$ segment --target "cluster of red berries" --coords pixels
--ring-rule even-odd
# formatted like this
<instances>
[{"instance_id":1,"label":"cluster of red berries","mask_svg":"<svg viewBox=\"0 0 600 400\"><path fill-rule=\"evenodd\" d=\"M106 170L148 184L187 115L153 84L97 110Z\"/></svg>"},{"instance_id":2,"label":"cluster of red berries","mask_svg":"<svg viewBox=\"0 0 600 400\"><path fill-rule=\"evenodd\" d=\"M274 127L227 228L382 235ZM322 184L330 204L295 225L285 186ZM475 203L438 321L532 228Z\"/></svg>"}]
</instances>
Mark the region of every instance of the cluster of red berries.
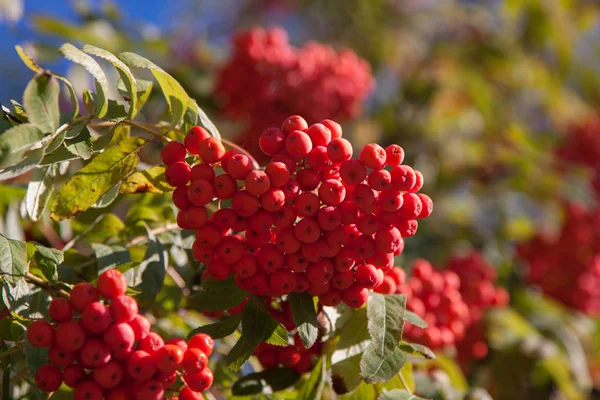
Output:
<instances>
[{"instance_id":1,"label":"cluster of red berries","mask_svg":"<svg viewBox=\"0 0 600 400\"><path fill-rule=\"evenodd\" d=\"M433 349L437 349L451 346L464 337L465 331L471 320L468 306L463 299L460 291L461 281L457 274L449 270L439 271L433 268L429 262L419 258L413 263L411 277L403 284L397 286L397 292L407 295L407 308L422 318L429 326L425 329L421 329L409 323L405 324L405 335L408 340L425 345Z\"/></svg>"},{"instance_id":2,"label":"cluster of red berries","mask_svg":"<svg viewBox=\"0 0 600 400\"><path fill-rule=\"evenodd\" d=\"M402 163L405 153L399 145L391 145L384 149L376 144L368 144L360 151L359 158L354 158L351 143L342 138L341 126L330 119L309 126L302 117L292 116L285 120L281 128L269 128L260 135L260 147L271 159L264 169L255 169L250 158L236 150L226 151L222 143L197 126L186 135L184 144L172 141L162 150L161 157L166 166L165 176L167 183L176 187L172 197L175 205L181 210L176 218L181 228L195 230L196 239L192 248L193 256L207 266L207 274L215 280L223 280L234 274L238 286L257 295L277 297L294 292L305 292L318 297L323 305L335 306L343 302L352 307L360 307L367 301L369 290L384 282L384 273L393 267L393 256L402 253L405 238L416 234L419 219L431 215L433 204L428 195L417 193L424 183L421 173ZM185 160L188 152L204 161L191 167ZM217 199L221 207L209 217L206 206Z\"/></svg>"},{"instance_id":3,"label":"cluster of red berries","mask_svg":"<svg viewBox=\"0 0 600 400\"><path fill-rule=\"evenodd\" d=\"M197 334L186 343L183 339L175 338L166 341L158 334L150 331L151 325L147 318L139 314L137 302L126 294L127 285L124 276L117 270L109 270L99 276L96 287L89 283L79 283L72 288L69 299L55 297L50 304L49 313L52 322L37 319L27 328L27 339L33 347L48 348L49 363L40 367L35 374L35 380L39 389L46 392L54 392L63 384L74 389L73 398L77 400L122 400L127 399L156 400L165 399L165 392L179 393L178 399L185 400L203 399L201 393L210 387L213 381L212 371L208 367L208 358L213 350L213 340L209 335ZM169 390L179 378L184 382L182 390Z\"/></svg>"},{"instance_id":4,"label":"cluster of red berries","mask_svg":"<svg viewBox=\"0 0 600 400\"><path fill-rule=\"evenodd\" d=\"M294 369L297 374L302 374L313 370L313 356L320 356L324 342L318 341L307 350L297 334L294 337L294 344L283 347L275 346L262 342L253 353L258 359L264 369L272 369L281 366Z\"/></svg>"},{"instance_id":5,"label":"cluster of red berries","mask_svg":"<svg viewBox=\"0 0 600 400\"><path fill-rule=\"evenodd\" d=\"M576 164L588 167L592 170L593 175L592 180L593 187L599 200L600 200L600 115L592 115L579 124L571 128L568 133L563 144L558 150L559 157L566 161Z\"/></svg>"},{"instance_id":6,"label":"cluster of red berries","mask_svg":"<svg viewBox=\"0 0 600 400\"><path fill-rule=\"evenodd\" d=\"M529 284L538 285L545 294L554 298L566 305L592 316L600 316L600 207L589 211L579 205L568 203L565 207L565 219L561 230L558 235L552 235L540 233L527 242L520 245L517 250L519 256L528 262L528 273L526 278Z\"/></svg>"},{"instance_id":7,"label":"cluster of red berries","mask_svg":"<svg viewBox=\"0 0 600 400\"><path fill-rule=\"evenodd\" d=\"M507 305L509 301L509 294L505 289L494 285L497 279L496 270L488 263L480 252L474 250L463 256L452 256L447 263L447 268L457 274L460 280L460 291L464 301L468 305L471 322L463 339L456 343L458 362L466 371L472 361L484 358L488 352L487 342L485 338L485 325L483 319L484 313L492 307L502 307Z\"/></svg>"},{"instance_id":8,"label":"cluster of red berries","mask_svg":"<svg viewBox=\"0 0 600 400\"><path fill-rule=\"evenodd\" d=\"M288 43L287 33L281 28L272 28L268 30L254 28L237 34L234 38L234 52L228 63L222 67L217 76L214 94L222 103L222 108L227 117L247 123L246 132L240 138L241 142L253 154L260 155L258 150L258 135L266 128L277 124L291 114L296 113L302 115L310 122L316 122L326 118L341 119L354 117L358 113L361 103L375 85L368 62L361 59L351 50L344 50L337 52L330 47L311 41L301 48L295 48Z\"/></svg>"}]
</instances>

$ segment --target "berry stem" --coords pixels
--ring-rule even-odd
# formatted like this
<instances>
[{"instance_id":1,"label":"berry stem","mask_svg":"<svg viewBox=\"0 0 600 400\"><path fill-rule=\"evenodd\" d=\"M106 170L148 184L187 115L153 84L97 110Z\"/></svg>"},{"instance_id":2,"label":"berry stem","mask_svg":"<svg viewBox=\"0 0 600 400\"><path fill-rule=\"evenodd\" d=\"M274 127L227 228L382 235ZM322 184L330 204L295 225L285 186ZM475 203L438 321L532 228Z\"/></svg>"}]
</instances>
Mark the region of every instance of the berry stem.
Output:
<instances>
[{"instance_id":1,"label":"berry stem","mask_svg":"<svg viewBox=\"0 0 600 400\"><path fill-rule=\"evenodd\" d=\"M65 291L56 287L42 279L28 272L25 273L25 278L28 282L52 292L59 296L64 298L69 299L69 294Z\"/></svg>"}]
</instances>

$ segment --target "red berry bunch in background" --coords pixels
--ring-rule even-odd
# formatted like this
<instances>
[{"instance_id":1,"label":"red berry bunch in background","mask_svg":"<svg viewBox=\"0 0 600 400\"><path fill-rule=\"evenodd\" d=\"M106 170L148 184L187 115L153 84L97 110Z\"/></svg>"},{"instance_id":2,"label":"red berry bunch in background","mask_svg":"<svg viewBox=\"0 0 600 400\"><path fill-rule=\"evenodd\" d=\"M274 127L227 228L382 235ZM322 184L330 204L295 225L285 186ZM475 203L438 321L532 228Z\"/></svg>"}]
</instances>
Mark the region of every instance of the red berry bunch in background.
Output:
<instances>
[{"instance_id":1,"label":"red berry bunch in background","mask_svg":"<svg viewBox=\"0 0 600 400\"><path fill-rule=\"evenodd\" d=\"M411 277L403 283L404 273L399 267L395 267L388 275L396 282L400 282L396 287L396 292L407 295L407 309L421 317L429 326L425 329L421 329L407 322L405 326L405 335L408 340L425 345L433 349L437 349L451 346L464 337L466 329L471 321L468 305L464 301L460 291L461 283L460 277L450 270L438 271L426 260L420 259L414 262Z\"/></svg>"},{"instance_id":2,"label":"red berry bunch in background","mask_svg":"<svg viewBox=\"0 0 600 400\"><path fill-rule=\"evenodd\" d=\"M600 199L600 115L592 115L579 124L571 128L568 133L562 146L559 148L557 153L562 160L572 163L588 167L593 171L592 182L597 198Z\"/></svg>"},{"instance_id":3,"label":"red berry bunch in background","mask_svg":"<svg viewBox=\"0 0 600 400\"><path fill-rule=\"evenodd\" d=\"M268 30L254 28L248 31L239 32L234 38L234 50L230 60L218 73L214 90L215 97L221 102L224 114L229 118L246 122L246 131L239 137L239 142L253 154L259 156L258 139L260 133L266 128L277 124L288 116L295 113L302 115L311 123L330 118L337 120L355 117L359 111L361 103L372 89L374 85L370 67L367 62L361 59L352 50L344 50L337 52L330 47L311 41L301 48L295 48L289 44L287 34L282 28L272 28Z\"/></svg>"},{"instance_id":4,"label":"red berry bunch in background","mask_svg":"<svg viewBox=\"0 0 600 400\"><path fill-rule=\"evenodd\" d=\"M69 299L59 298L52 299L49 310L51 321L37 320L27 328L27 339L33 347L48 348L49 363L40 367L35 374L35 381L39 389L46 392L56 391L62 383L74 389L73 398L90 400L119 399L159 400L165 398L165 393L179 394L180 399L197 399L200 394L211 386L213 379L212 371L208 367L208 359L214 348L212 337L204 334L196 334L187 342L176 337L165 342L159 334L150 331L151 324L144 316L139 314L136 300L126 294L127 285L124 276L117 270L109 270L99 276L96 286L89 283L79 283L73 287ZM183 381L184 389L170 389L179 378Z\"/></svg>"},{"instance_id":5,"label":"red berry bunch in background","mask_svg":"<svg viewBox=\"0 0 600 400\"><path fill-rule=\"evenodd\" d=\"M588 210L579 205L569 204L564 207L565 217L561 231L556 236L540 233L527 242L522 244L518 248L518 255L528 263L527 282L531 284L538 285L545 294L552 297L566 305L592 316L600 316L600 208Z\"/></svg>"},{"instance_id":6,"label":"red berry bunch in background","mask_svg":"<svg viewBox=\"0 0 600 400\"><path fill-rule=\"evenodd\" d=\"M485 325L483 319L484 313L492 307L502 307L507 305L510 299L507 291L501 287L495 287L494 283L497 279L496 270L486 261L481 253L477 251L473 251L464 256L452 256L447 263L447 269L457 274L460 280L460 292L469 309L471 322L466 331L464 338L456 343L458 362L466 370L472 360L483 359L487 354L488 348L485 336Z\"/></svg>"},{"instance_id":7,"label":"red berry bunch in background","mask_svg":"<svg viewBox=\"0 0 600 400\"><path fill-rule=\"evenodd\" d=\"M193 257L206 265L207 275L216 280L224 280L233 274L239 287L261 296L279 297L294 292L305 292L318 297L322 305L335 306L343 302L352 307L360 307L367 301L369 290L383 282L385 272L393 268L393 256L403 252L405 238L416 234L419 220L432 214L433 203L427 195L418 193L423 184L423 175L403 163L404 151L399 145L390 145L385 149L376 144L367 144L354 159L352 144L343 138L340 125L328 119L310 126L301 116L292 116L285 120L281 128L268 128L260 136L260 148L271 158L264 169L255 169L250 157L235 150L226 151L222 143L197 126L186 135L185 144L170 142L160 154L166 166L165 176L167 183L176 187L172 202L181 209L176 220L183 229L194 229L196 238L192 250ZM191 166L185 162L186 152L199 157L202 162ZM209 216L207 206L217 200L220 208Z\"/></svg>"}]
</instances>

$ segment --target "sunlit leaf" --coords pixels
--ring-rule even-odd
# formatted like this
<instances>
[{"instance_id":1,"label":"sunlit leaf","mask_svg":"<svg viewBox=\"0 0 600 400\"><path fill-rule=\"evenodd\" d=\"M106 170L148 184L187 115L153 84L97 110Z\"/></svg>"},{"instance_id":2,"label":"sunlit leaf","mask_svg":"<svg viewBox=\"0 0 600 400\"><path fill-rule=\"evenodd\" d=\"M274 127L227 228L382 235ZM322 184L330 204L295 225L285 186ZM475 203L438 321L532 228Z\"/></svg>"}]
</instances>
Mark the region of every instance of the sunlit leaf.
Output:
<instances>
[{"instance_id":1,"label":"sunlit leaf","mask_svg":"<svg viewBox=\"0 0 600 400\"><path fill-rule=\"evenodd\" d=\"M145 193L163 193L170 192L174 189L165 182L164 175L165 167L161 166L156 166L146 170L136 172L128 177L121 185L119 191L126 194Z\"/></svg>"},{"instance_id":2,"label":"sunlit leaf","mask_svg":"<svg viewBox=\"0 0 600 400\"><path fill-rule=\"evenodd\" d=\"M54 166L46 166L35 169L31 177L27 190L25 201L28 214L32 221L36 221L40 218L53 192L53 188Z\"/></svg>"},{"instance_id":3,"label":"sunlit leaf","mask_svg":"<svg viewBox=\"0 0 600 400\"><path fill-rule=\"evenodd\" d=\"M23 104L27 113L29 121L35 125L43 132L52 134L57 130L60 121L59 102L60 87L56 79L47 74L42 74L36 76L30 81L25 90L23 100Z\"/></svg>"}]
</instances>

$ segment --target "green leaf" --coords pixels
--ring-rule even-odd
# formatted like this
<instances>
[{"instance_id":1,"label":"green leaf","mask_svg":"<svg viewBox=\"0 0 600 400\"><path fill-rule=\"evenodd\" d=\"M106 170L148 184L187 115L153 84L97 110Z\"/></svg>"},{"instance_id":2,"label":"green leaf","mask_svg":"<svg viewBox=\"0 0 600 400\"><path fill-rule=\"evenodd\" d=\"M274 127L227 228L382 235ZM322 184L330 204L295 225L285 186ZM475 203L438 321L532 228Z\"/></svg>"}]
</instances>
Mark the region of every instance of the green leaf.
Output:
<instances>
[{"instance_id":1,"label":"green leaf","mask_svg":"<svg viewBox=\"0 0 600 400\"><path fill-rule=\"evenodd\" d=\"M0 180L12 179L25 173L33 169L40 163L43 158L44 154L44 148L36 148L38 149L29 150L23 153L23 157L19 162L8 168L7 168L0 172Z\"/></svg>"},{"instance_id":2,"label":"green leaf","mask_svg":"<svg viewBox=\"0 0 600 400\"><path fill-rule=\"evenodd\" d=\"M320 357L310 374L308 378L305 382L297 398L297 399L302 400L316 400L321 399L321 394L323 390L325 384L326 378L325 357Z\"/></svg>"},{"instance_id":3,"label":"green leaf","mask_svg":"<svg viewBox=\"0 0 600 400\"><path fill-rule=\"evenodd\" d=\"M77 117L79 113L79 102L77 94L71 82L65 77L57 74L52 74L64 84L69 92L70 99L72 107L71 120Z\"/></svg>"},{"instance_id":4,"label":"green leaf","mask_svg":"<svg viewBox=\"0 0 600 400\"><path fill-rule=\"evenodd\" d=\"M136 79L137 92L136 113L140 111L150 96L153 87L153 83L154 82L140 79ZM126 100L130 102L130 96L126 87L122 80L119 80L117 84L117 88L122 97Z\"/></svg>"},{"instance_id":5,"label":"green leaf","mask_svg":"<svg viewBox=\"0 0 600 400\"><path fill-rule=\"evenodd\" d=\"M238 305L249 295L248 291L243 290L238 287L233 278L229 278L225 280L219 281L208 278L203 281L202 287L206 290L192 294L187 301L188 306L199 311L207 311L211 312L227 310Z\"/></svg>"},{"instance_id":6,"label":"green leaf","mask_svg":"<svg viewBox=\"0 0 600 400\"><path fill-rule=\"evenodd\" d=\"M103 49L90 45L85 45L82 49L85 53L91 54L104 59L111 63L117 70L122 81L127 89L129 96L130 106L128 116L132 120L138 110L136 106L137 104L137 93L136 82L129 68L113 54Z\"/></svg>"},{"instance_id":7,"label":"green leaf","mask_svg":"<svg viewBox=\"0 0 600 400\"><path fill-rule=\"evenodd\" d=\"M174 189L166 183L164 179L164 175L165 167L161 166L156 166L146 170L136 172L128 177L121 185L120 190L119 188L120 193L130 194L143 193L165 193L170 192Z\"/></svg>"},{"instance_id":8,"label":"green leaf","mask_svg":"<svg viewBox=\"0 0 600 400\"><path fill-rule=\"evenodd\" d=\"M360 366L361 354L357 354L338 362L332 364L331 371L332 387L336 394L344 394L353 391L362 381L360 374Z\"/></svg>"},{"instance_id":9,"label":"green leaf","mask_svg":"<svg viewBox=\"0 0 600 400\"><path fill-rule=\"evenodd\" d=\"M295 384L300 377L294 370L290 368L279 367L277 368L269 369L256 373L249 374L242 377L232 385L232 394L236 396L248 396L263 393L270 393L283 390Z\"/></svg>"},{"instance_id":10,"label":"green leaf","mask_svg":"<svg viewBox=\"0 0 600 400\"><path fill-rule=\"evenodd\" d=\"M132 137L121 141L118 145L111 146L91 160L86 166L76 173L58 193L54 201L51 213L51 218L57 221L69 218L88 209L109 190L117 184L134 170L139 160L136 153L148 140L137 137Z\"/></svg>"},{"instance_id":11,"label":"green leaf","mask_svg":"<svg viewBox=\"0 0 600 400\"><path fill-rule=\"evenodd\" d=\"M13 164L15 160L11 159L8 164L4 161L11 155L19 155L18 161L23 152L42 139L44 135L42 131L34 125L29 123L17 125L0 134L0 168Z\"/></svg>"},{"instance_id":12,"label":"green leaf","mask_svg":"<svg viewBox=\"0 0 600 400\"><path fill-rule=\"evenodd\" d=\"M162 90L172 116L172 124L177 125L182 119L188 107L192 103L188 95L178 81L162 69L147 59L136 54L128 52L118 54L118 56L127 66L149 69L159 84Z\"/></svg>"},{"instance_id":13,"label":"green leaf","mask_svg":"<svg viewBox=\"0 0 600 400\"><path fill-rule=\"evenodd\" d=\"M433 360L437 358L434 352L426 346L414 343L401 342L400 347L404 351L410 354L419 356Z\"/></svg>"},{"instance_id":14,"label":"green leaf","mask_svg":"<svg viewBox=\"0 0 600 400\"><path fill-rule=\"evenodd\" d=\"M91 158L93 154L93 143L88 129L85 127L77 136L71 139L65 139L65 145L66 149L72 154L80 157L85 160L87 160Z\"/></svg>"},{"instance_id":15,"label":"green leaf","mask_svg":"<svg viewBox=\"0 0 600 400\"><path fill-rule=\"evenodd\" d=\"M35 169L31 177L27 190L25 201L27 212L32 221L38 221L47 205L49 199L53 192L53 188L54 166L48 166L44 167L39 167Z\"/></svg>"},{"instance_id":16,"label":"green leaf","mask_svg":"<svg viewBox=\"0 0 600 400\"><path fill-rule=\"evenodd\" d=\"M366 349L362 356L360 364L361 376L367 383L385 382L393 378L401 369L407 359L406 355L398 346L391 352L382 357L378 353L375 346L371 343Z\"/></svg>"},{"instance_id":17,"label":"green leaf","mask_svg":"<svg viewBox=\"0 0 600 400\"><path fill-rule=\"evenodd\" d=\"M33 78L27 86L24 93L23 102L29 121L35 125L43 132L52 134L57 130L60 121L59 102L60 87L56 79L46 73Z\"/></svg>"},{"instance_id":18,"label":"green leaf","mask_svg":"<svg viewBox=\"0 0 600 400\"><path fill-rule=\"evenodd\" d=\"M78 64L85 68L90 74L94 76L96 85L96 107L95 112L98 118L104 117L108 109L108 101L106 94L109 90L107 78L104 72L98 63L90 56L69 43L64 43L59 49L59 51L65 58Z\"/></svg>"},{"instance_id":19,"label":"green leaf","mask_svg":"<svg viewBox=\"0 0 600 400\"><path fill-rule=\"evenodd\" d=\"M104 208L108 206L114 202L117 198L119 194L119 190L120 184L116 184L113 188L110 189L100 197L97 202L92 205L93 208Z\"/></svg>"},{"instance_id":20,"label":"green leaf","mask_svg":"<svg viewBox=\"0 0 600 400\"><path fill-rule=\"evenodd\" d=\"M368 384L363 381L355 390L348 394L345 394L339 397L344 400L358 400L371 399L375 399L377 395L375 388L375 385Z\"/></svg>"},{"instance_id":21,"label":"green leaf","mask_svg":"<svg viewBox=\"0 0 600 400\"><path fill-rule=\"evenodd\" d=\"M266 343L277 346L287 346L289 343L287 331L284 326L275 319L271 319L269 322L269 330L273 332L271 334L265 341Z\"/></svg>"},{"instance_id":22,"label":"green leaf","mask_svg":"<svg viewBox=\"0 0 600 400\"><path fill-rule=\"evenodd\" d=\"M163 285L168 265L168 253L165 247L148 228L147 231L149 241L147 249L140 266L126 272L126 276L129 284L142 293L137 297L142 301L151 302L155 300Z\"/></svg>"},{"instance_id":23,"label":"green leaf","mask_svg":"<svg viewBox=\"0 0 600 400\"><path fill-rule=\"evenodd\" d=\"M406 295L385 295L377 293L372 293L367 304L368 329L371 336L372 342L370 346L375 353L381 357L391 354L397 347L402 337L404 313L406 306Z\"/></svg>"},{"instance_id":24,"label":"green leaf","mask_svg":"<svg viewBox=\"0 0 600 400\"><path fill-rule=\"evenodd\" d=\"M278 321L274 320L264 308L260 301L253 297L251 297L246 304L242 313L242 335L226 357L226 361L232 370L237 371L246 361L252 354L255 348L262 342L272 338L274 333L278 330L280 325Z\"/></svg>"},{"instance_id":25,"label":"green leaf","mask_svg":"<svg viewBox=\"0 0 600 400\"><path fill-rule=\"evenodd\" d=\"M425 400L422 398L414 395L406 390L400 389L395 389L390 391L386 392L379 396L377 400Z\"/></svg>"},{"instance_id":26,"label":"green leaf","mask_svg":"<svg viewBox=\"0 0 600 400\"><path fill-rule=\"evenodd\" d=\"M242 315L241 313L236 315L228 317L218 322L207 325L201 326L190 331L187 337L189 338L198 333L205 333L209 335L214 339L218 339L223 338L232 334L236 331L241 322Z\"/></svg>"},{"instance_id":27,"label":"green leaf","mask_svg":"<svg viewBox=\"0 0 600 400\"><path fill-rule=\"evenodd\" d=\"M58 278L58 266L63 262L64 256L62 251L55 249L43 246L34 242L27 242L27 256L29 263L29 271L33 274L51 281L56 281Z\"/></svg>"},{"instance_id":28,"label":"green leaf","mask_svg":"<svg viewBox=\"0 0 600 400\"><path fill-rule=\"evenodd\" d=\"M98 243L92 243L91 246L95 254L98 267L98 275L106 271L106 270L115 269L117 266L131 262L131 257L127 249L121 246L109 246Z\"/></svg>"},{"instance_id":29,"label":"green leaf","mask_svg":"<svg viewBox=\"0 0 600 400\"><path fill-rule=\"evenodd\" d=\"M288 296L294 321L297 327L298 333L305 347L309 348L316 342L318 335L318 323L314 304L312 296L306 293L292 293Z\"/></svg>"},{"instance_id":30,"label":"green leaf","mask_svg":"<svg viewBox=\"0 0 600 400\"><path fill-rule=\"evenodd\" d=\"M1 235L0 236L0 275L1 275L10 282L14 283L22 278L27 270L26 250L25 243L21 241L8 239Z\"/></svg>"},{"instance_id":31,"label":"green leaf","mask_svg":"<svg viewBox=\"0 0 600 400\"><path fill-rule=\"evenodd\" d=\"M2 281L2 300L9 310L11 314L24 318L29 318L30 289L27 283L24 279L19 279L13 285L7 280ZM13 332L13 337L17 336Z\"/></svg>"},{"instance_id":32,"label":"green leaf","mask_svg":"<svg viewBox=\"0 0 600 400\"><path fill-rule=\"evenodd\" d=\"M341 329L340 338L336 345L336 349L346 349L356 345L362 345L370 340L370 336L367 328L368 322L366 309L362 308L360 309L350 309L351 316Z\"/></svg>"},{"instance_id":33,"label":"green leaf","mask_svg":"<svg viewBox=\"0 0 600 400\"><path fill-rule=\"evenodd\" d=\"M48 348L37 348L31 345L27 339L25 345L25 353L30 376L35 376L36 371L43 365L48 363Z\"/></svg>"},{"instance_id":34,"label":"green leaf","mask_svg":"<svg viewBox=\"0 0 600 400\"><path fill-rule=\"evenodd\" d=\"M408 310L405 310L405 315L404 313L405 320L411 323L411 324L424 329L427 328L428 324L419 316L413 312Z\"/></svg>"},{"instance_id":35,"label":"green leaf","mask_svg":"<svg viewBox=\"0 0 600 400\"><path fill-rule=\"evenodd\" d=\"M208 131L211 135L221 140L221 135L217 127L201 108L193 101L193 106L190 107L190 109L195 110L201 123Z\"/></svg>"},{"instance_id":36,"label":"green leaf","mask_svg":"<svg viewBox=\"0 0 600 400\"><path fill-rule=\"evenodd\" d=\"M41 72L44 69L38 65L24 50L21 46L17 45L15 47L17 53L26 66L32 70L33 71L37 73Z\"/></svg>"}]
</instances>

